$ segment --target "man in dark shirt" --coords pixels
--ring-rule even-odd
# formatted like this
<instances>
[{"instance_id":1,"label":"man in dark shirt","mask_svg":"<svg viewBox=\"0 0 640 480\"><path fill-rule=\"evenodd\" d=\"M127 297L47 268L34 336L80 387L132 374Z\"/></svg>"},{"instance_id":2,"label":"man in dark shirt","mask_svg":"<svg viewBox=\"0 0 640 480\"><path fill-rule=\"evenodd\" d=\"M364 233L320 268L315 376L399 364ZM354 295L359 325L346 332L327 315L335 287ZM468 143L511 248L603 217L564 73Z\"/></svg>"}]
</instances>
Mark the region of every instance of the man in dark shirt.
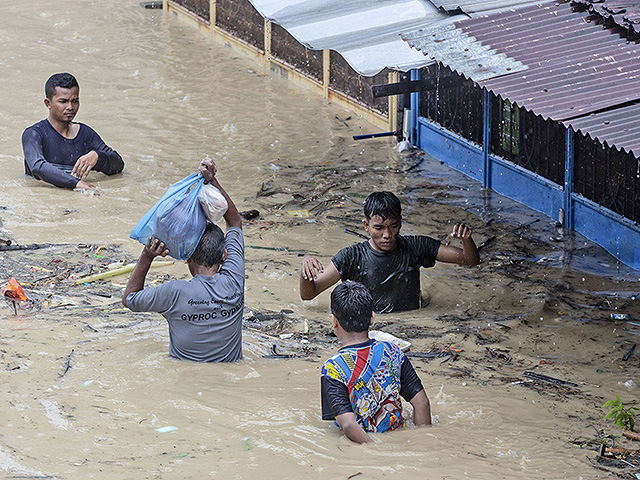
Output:
<instances>
[{"instance_id":1,"label":"man in dark shirt","mask_svg":"<svg viewBox=\"0 0 640 480\"><path fill-rule=\"evenodd\" d=\"M368 338L369 327L374 321L372 296L365 286L357 282L346 282L337 286L331 294L332 327L336 335L344 346L324 363L321 373L321 399L323 420L334 420L350 440L359 443L366 443L372 440L367 432L382 432L394 430L404 425L401 396L413 406L413 424L419 426L431 424L430 403L421 382L409 360L397 345L389 342L379 342Z\"/></svg>"},{"instance_id":2,"label":"man in dark shirt","mask_svg":"<svg viewBox=\"0 0 640 480\"><path fill-rule=\"evenodd\" d=\"M364 228L370 236L370 240L339 250L325 270L322 265L315 257L307 257L303 258L300 279L300 295L303 300L311 299L341 280L345 281L350 280L363 283L373 295L375 313L384 313L416 309L421 307L420 267L432 267L436 261L471 266L479 264L479 255L475 244L471 236L472 230L464 224L456 224L450 236L461 239L462 248L443 245L438 240L425 236L400 236L401 220L401 207L399 199L392 193L384 191L371 193L364 202Z\"/></svg>"},{"instance_id":3,"label":"man in dark shirt","mask_svg":"<svg viewBox=\"0 0 640 480\"><path fill-rule=\"evenodd\" d=\"M49 110L49 117L27 128L22 135L22 142L25 159L25 173L38 179L60 187L95 191L96 187L84 181L91 170L96 170L111 175L122 172L125 164L118 153L106 145L95 131L86 125L73 121L79 108L79 86L76 79L69 73L59 73L51 76L45 84L45 105Z\"/></svg>"}]
</instances>

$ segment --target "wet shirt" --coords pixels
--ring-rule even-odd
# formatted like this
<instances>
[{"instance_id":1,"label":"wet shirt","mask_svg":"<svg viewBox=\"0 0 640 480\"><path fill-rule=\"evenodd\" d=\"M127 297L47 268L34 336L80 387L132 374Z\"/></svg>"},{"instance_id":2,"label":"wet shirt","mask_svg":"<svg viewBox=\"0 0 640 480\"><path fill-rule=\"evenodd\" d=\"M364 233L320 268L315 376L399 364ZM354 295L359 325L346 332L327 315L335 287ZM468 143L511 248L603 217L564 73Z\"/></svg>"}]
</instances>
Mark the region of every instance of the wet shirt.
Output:
<instances>
[{"instance_id":1,"label":"wet shirt","mask_svg":"<svg viewBox=\"0 0 640 480\"><path fill-rule=\"evenodd\" d=\"M202 362L223 362L234 361L242 358L242 321L244 302L244 282L245 278L244 243L241 229L232 227L227 230L225 238L225 245L227 256L218 273L212 276L197 275L188 281L181 280L171 281L154 288L150 288L129 294L126 299L128 307L133 311L151 311L161 313L168 321L170 341L170 355L177 358Z\"/></svg>"},{"instance_id":2,"label":"wet shirt","mask_svg":"<svg viewBox=\"0 0 640 480\"><path fill-rule=\"evenodd\" d=\"M425 236L399 236L396 248L390 252L380 252L372 248L368 241L353 245L342 249L332 258L332 262L340 274L343 281L357 281L364 284L371 292L374 302L374 312L383 313L416 309L420 307L421 296L420 283L420 267L430 267L434 265L440 244L438 240Z\"/></svg>"},{"instance_id":3,"label":"wet shirt","mask_svg":"<svg viewBox=\"0 0 640 480\"><path fill-rule=\"evenodd\" d=\"M93 150L98 154L98 161L92 170L100 171L108 175L119 173L124 169L124 162L118 153L106 145L97 133L87 125L79 123L80 127L76 137L72 139L65 138L55 130L48 120L45 119L27 128L22 134L22 141L26 174L60 187L74 188L79 180L70 174L78 158Z\"/></svg>"},{"instance_id":4,"label":"wet shirt","mask_svg":"<svg viewBox=\"0 0 640 480\"><path fill-rule=\"evenodd\" d=\"M359 424L368 432L382 432L395 429L403 425L401 397L409 401L424 388L410 362L398 346L389 342L379 342L371 339L365 343L344 347L324 363L321 373L321 399L323 420L333 420L337 416L344 413L354 413Z\"/></svg>"}]
</instances>

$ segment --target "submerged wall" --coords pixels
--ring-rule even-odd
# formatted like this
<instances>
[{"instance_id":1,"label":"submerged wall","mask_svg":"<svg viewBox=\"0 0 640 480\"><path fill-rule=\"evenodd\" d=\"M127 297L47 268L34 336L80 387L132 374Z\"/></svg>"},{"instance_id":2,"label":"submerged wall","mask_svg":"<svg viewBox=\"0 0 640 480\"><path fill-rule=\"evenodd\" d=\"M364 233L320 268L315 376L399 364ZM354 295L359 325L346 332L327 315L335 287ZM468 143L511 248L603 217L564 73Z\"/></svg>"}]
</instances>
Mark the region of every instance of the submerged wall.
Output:
<instances>
[{"instance_id":1,"label":"submerged wall","mask_svg":"<svg viewBox=\"0 0 640 480\"><path fill-rule=\"evenodd\" d=\"M300 43L283 28L263 18L248 0L163 0L163 7L168 13L192 24L215 40L244 53L269 70L291 81L314 91L328 99L353 111L381 129L392 131L397 130L397 97L374 99L371 90L372 85L391 83L397 81L397 72L384 71L373 77L366 77L357 73L338 52L327 50L311 50Z\"/></svg>"},{"instance_id":2,"label":"submerged wall","mask_svg":"<svg viewBox=\"0 0 640 480\"><path fill-rule=\"evenodd\" d=\"M639 161L631 154L614 149L549 119L544 119L461 79L460 85L443 91L422 92L412 95L413 143L450 166L481 182L485 186L543 213L600 245L620 261L633 268L640 269L640 189ZM417 79L421 75L441 75L428 67L420 72L412 72L412 78Z\"/></svg>"}]
</instances>

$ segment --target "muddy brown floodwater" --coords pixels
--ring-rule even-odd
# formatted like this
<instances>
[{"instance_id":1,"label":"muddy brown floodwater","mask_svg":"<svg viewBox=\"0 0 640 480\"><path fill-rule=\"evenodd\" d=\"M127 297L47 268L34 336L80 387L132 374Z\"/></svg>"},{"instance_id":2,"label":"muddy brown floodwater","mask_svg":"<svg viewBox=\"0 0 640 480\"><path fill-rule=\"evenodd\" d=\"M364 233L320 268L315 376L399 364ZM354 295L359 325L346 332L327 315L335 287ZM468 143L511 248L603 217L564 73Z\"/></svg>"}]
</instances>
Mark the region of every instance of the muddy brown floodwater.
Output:
<instances>
[{"instance_id":1,"label":"muddy brown floodwater","mask_svg":"<svg viewBox=\"0 0 640 480\"><path fill-rule=\"evenodd\" d=\"M272 76L250 61L158 11L141 9L135 0L0 3L0 215L3 235L21 244L40 243L63 244L44 250L0 252L0 281L17 276L30 298L15 314L10 304L0 304L0 393L0 471L5 478L105 479L422 478L636 478L638 457L597 461L598 440L637 451L639 442L623 443L619 428L604 419L603 403L618 394L627 405L638 401L640 349L623 358L640 339L639 274L620 265L586 240L556 229L549 219L506 199L482 191L477 184L417 152L397 154L388 140L352 141L350 136L375 129L351 113ZM339 347L328 326L328 293L309 303L298 299L297 278L302 253L310 252L326 263L337 250L359 240L345 228L363 234L359 221L363 195L380 188L396 191L406 206L403 232L428 234L445 240L456 220L471 224L478 244L484 243L481 266L471 269L442 265L423 271L422 282L429 305L420 311L378 316L375 327L412 342L412 359L431 399L434 426L378 435L370 446L355 446L320 417L319 374L322 361ZM242 210L258 209L261 216L245 224L247 271L244 360L233 364L195 364L169 358L167 326L160 315L128 313L118 302L127 276L75 286L74 279L136 258L141 246L128 238L132 226L173 182L192 172L206 153L218 162L221 181ZM24 176L20 136L25 127L47 116L42 93L45 78L57 71L72 71L80 82L82 104L77 120L93 126L126 160L124 174L109 178L93 173L88 179L101 187L101 197L54 188ZM180 263L151 271L150 283L187 276L186 266ZM540 381L525 371L566 381L572 385ZM426 352L445 352L439 358L425 358ZM264 358L275 353L292 358ZM618 321L611 313L628 315Z\"/></svg>"}]
</instances>

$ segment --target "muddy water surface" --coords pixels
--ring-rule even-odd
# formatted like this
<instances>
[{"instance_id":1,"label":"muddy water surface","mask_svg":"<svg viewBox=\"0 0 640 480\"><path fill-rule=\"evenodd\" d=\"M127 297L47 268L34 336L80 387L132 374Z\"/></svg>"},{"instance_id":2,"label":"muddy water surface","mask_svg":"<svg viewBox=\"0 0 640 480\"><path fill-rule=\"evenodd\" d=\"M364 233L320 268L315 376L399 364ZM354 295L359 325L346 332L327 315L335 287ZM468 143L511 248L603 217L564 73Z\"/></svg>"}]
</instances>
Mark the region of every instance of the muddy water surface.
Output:
<instances>
[{"instance_id":1,"label":"muddy water surface","mask_svg":"<svg viewBox=\"0 0 640 480\"><path fill-rule=\"evenodd\" d=\"M140 8L137 1L114 0L110 2L61 0L57 2L1 2L0 27L0 202L3 233L19 243L57 243L70 245L22 254L1 252L2 281L13 275L22 281L33 301L14 314L8 304L0 309L1 392L5 407L0 411L0 474L8 478L186 479L191 478L594 478L608 475L585 446L604 429L620 434L612 424L603 422L602 403L618 394L628 403L638 399L638 353L623 363L622 356L639 340L640 328L627 321L612 321L610 313L622 312L638 323L638 277L582 239L561 235L546 218L498 196L490 199L475 185L416 154L398 156L386 139L355 144L350 136L375 130L352 114L272 76L241 55L160 12ZM377 327L413 342L412 352L452 347L457 355L431 360L413 359L431 400L435 426L376 436L372 445L355 446L319 416L319 373L322 361L338 348L328 328L328 294L305 304L298 298L297 277L302 252L314 253L325 263L340 248L359 240L344 229L365 233L358 226L362 196L379 187L398 192L407 207L404 232L428 234L445 240L455 220L472 225L478 243L487 242L480 267L469 269L440 265L423 273L424 293L431 303L420 312L378 316ZM259 209L261 216L245 225L247 268L245 359L233 364L202 365L170 359L166 323L158 315L129 313L118 304L126 276L90 286L46 278L64 263L72 276L106 263L134 259L141 247L127 237L133 225L172 183L191 173L206 153L219 163L220 179L242 210ZM81 85L81 107L77 120L93 126L126 161L124 174L110 178L94 173L88 179L103 191L99 197L58 189L24 176L20 136L25 127L45 117L43 84L51 72L74 72ZM522 375L527 370L575 382L572 388L526 382ZM187 276L186 267L178 263L149 275L152 282ZM256 320L255 312L277 312L286 310L277 326ZM269 359L274 348L299 358Z\"/></svg>"}]
</instances>

